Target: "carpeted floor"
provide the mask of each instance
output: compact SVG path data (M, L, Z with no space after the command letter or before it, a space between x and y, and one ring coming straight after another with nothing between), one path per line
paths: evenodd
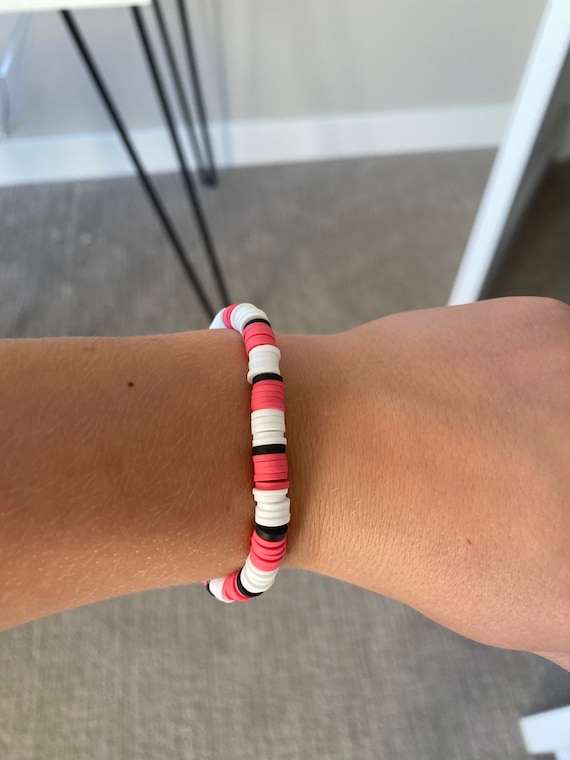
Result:
M197 585L119 598L58 615L0 634L0 760L250 760L342 759L521 760L527 757L517 725L520 716L570 703L570 674L536 656L487 648L445 630L409 608L348 584L298 571L284 571L270 595L250 605L219 606ZM445 305L493 158L490 152L475 152L244 169L223 172L221 188L202 192L233 299L250 300L267 309L280 332L334 332L396 311ZM143 334L201 328L208 325L135 181L125 180L0 189L0 334L4 337ZM570 164L551 170L490 295L546 295L570 302ZM206 272L178 179L164 176L158 181L202 274Z

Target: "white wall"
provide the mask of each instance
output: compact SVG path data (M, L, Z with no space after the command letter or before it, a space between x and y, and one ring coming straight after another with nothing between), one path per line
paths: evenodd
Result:
M213 120L290 119L304 117L383 113L390 111L509 103L513 98L544 4L544 0L189 0L210 115ZM109 130L109 125L57 14L47 13L34 16L29 51L29 97L25 109L14 130L14 137L72 134ZM131 126L136 129L154 127L161 123L128 11L124 10L83 11L76 15ZM13 22L11 18L3 17L0 32ZM173 21L173 2L163 0Z
M216 160L220 167L376 155L496 147L499 143L546 0L186 0L191 12L209 113ZM112 127L57 13L35 14L28 46L26 97L8 139L0 142L0 185L131 175L133 168ZM78 21L127 122L147 168L152 172L176 171L177 165L153 92L129 10L79 11ZM173 0L161 0L178 43L179 58L183 60ZM0 49L15 19L0 16ZM151 8L144 11L156 39Z

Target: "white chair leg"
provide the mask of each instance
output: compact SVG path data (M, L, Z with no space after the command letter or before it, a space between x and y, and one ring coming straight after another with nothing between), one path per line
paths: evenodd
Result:
M550 0L546 7L501 144L492 169L448 303L454 305L473 302L480 298L493 264L498 260L544 171L556 150L556 140L560 135L564 110L557 88L565 77L565 69L570 68L570 2L566 0Z

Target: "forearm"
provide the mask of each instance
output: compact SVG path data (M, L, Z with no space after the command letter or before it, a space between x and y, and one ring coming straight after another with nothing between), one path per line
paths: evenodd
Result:
M252 496L250 388L246 380L247 363L241 337L230 331L202 331L193 333L127 338L74 338L0 341L0 630L58 611L132 592L220 577L243 565L249 551L255 505ZM356 538L360 534L361 496L350 479L351 457L358 456L355 428L350 423L359 386L349 383L345 341L336 336L278 336L286 388L288 452L292 516L283 568L300 567L342 578L348 520ZM374 541L382 542L382 531L376 519Z
M249 386L245 379L247 364L240 336L226 331L206 331L194 333L132 338L85 338L0 341L0 628L7 628L53 612L121 594L170 585L190 583L227 574L243 564L248 553L253 521ZM298 361L299 345L313 339L283 337L283 368L287 381L293 516L284 568L308 551L298 538L310 512L311 487L298 482L308 474L302 434L311 404L311 384L303 381L308 362Z
M240 415L246 396L232 365L239 366L239 346L230 335L212 335L208 342L201 333L182 335L114 339L84 338L0 342L0 474L0 542L1 626L5 628L58 610L133 591L205 578L222 558L213 538L216 529L234 553L240 522L241 502L236 484L247 477L238 454L248 444L239 438ZM220 356L217 367L212 366L212 346L217 345ZM227 472L227 477L210 478L214 468ZM225 413L225 425L213 415L215 408Z

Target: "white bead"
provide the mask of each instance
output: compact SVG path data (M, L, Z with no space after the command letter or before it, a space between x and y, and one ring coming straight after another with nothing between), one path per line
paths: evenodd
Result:
M251 319L255 317L251 316L257 311L257 307L249 303L241 303L236 306L231 313L230 320L233 328L237 331L241 333L243 329L244 324Z
M281 502L272 504L268 504L263 502L258 502L255 511L255 522L266 527L275 527L289 523L291 518L290 507L290 499L286 498Z
M209 329L223 329L226 327L224 323L223 318L224 309L221 309L216 315L210 324Z
M284 412L279 410L262 409L251 413L251 427L252 435L255 436L260 433L276 432L285 434L285 419Z
M258 507L255 512L255 520L258 525L267 528L273 528L290 524L291 516L289 511L287 514L280 514L274 517L270 516L267 512L263 511Z
M271 431L269 432L259 433L253 436L252 446L277 445L286 445L288 440L280 433Z
M281 355L280 351L277 346L269 344L262 344L264 345L257 346L251 349L249 353L249 361L257 361L261 356L265 360L270 357L272 361L275 360L279 362Z
M267 356L265 357L258 357L254 362L250 362L248 367L247 380L252 385L255 377L265 373L280 374L280 370L278 362L272 357Z
M260 318L269 321L266 313L253 305L248 303L240 304L232 311L230 318L231 323L235 330L239 331L243 335L245 325L251 320Z
M240 331L243 337L245 327L249 321L255 319L261 319L266 320L268 323L269 321L267 314L258 308L253 309L248 311L246 315L241 319L241 327Z
M217 578L209 581L209 586L210 590L215 597L220 601L227 603L231 603L236 600L227 600L223 598L222 593L222 588L225 580L225 576L224 578Z
M288 495L288 489L276 489L268 490L253 488L252 490L255 501L269 504L272 503L276 503L281 501Z
M268 345L261 345L253 348L249 353L249 369L247 379L251 383L254 377L259 374L268 372L273 373L280 374L279 362L282 355L276 346Z
M239 332L241 332L240 325L246 314L251 310L255 310L256 308L253 304L247 303L240 303L233 309L230 316L230 320L233 328Z
M258 593L266 591L273 585L278 569L270 572L263 571L256 568L248 555L244 566L241 571L240 579L245 588L252 593Z

